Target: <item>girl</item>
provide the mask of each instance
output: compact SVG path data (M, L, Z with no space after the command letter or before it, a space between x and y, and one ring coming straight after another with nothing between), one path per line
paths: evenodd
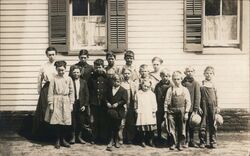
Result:
M141 82L141 90L139 90L137 96L138 100L137 109L136 108L137 114L137 118L136 125L141 137L141 146L143 147L147 146L145 144L146 136L146 134L149 139L148 142L149 145L153 147L154 146L153 141L154 132L157 128L156 127L156 116L157 104L155 95L151 90L151 82L147 80Z
M213 82L214 72L214 68L211 66L209 66L205 68L204 72L205 80L202 81L201 92L201 108L203 112L201 124L200 133L200 147L203 148L205 147L207 134L207 126L209 131L209 135L210 147L212 148L216 148L217 145L216 140L216 135L217 127L215 119L215 114L220 112L218 105L217 91Z
M153 71L149 73L153 80L154 80L154 84L157 84L161 79L160 74L161 66L163 62L163 61L162 59L158 57L154 57L152 60L152 63L154 71Z
M37 105L34 118L32 131L33 135L37 136L38 137L46 136L44 133L48 127L44 121L44 118L47 106L48 105L47 100L48 90L51 79L56 75L56 71L54 67L55 59L56 53L57 55L57 50L53 47L48 47L45 52L46 55L48 59L48 61L41 66L38 77L38 84L37 88L38 90L38 94L40 94ZM43 82L45 84L42 86Z
M56 61L55 63L56 69L58 74L52 79L49 87L48 96L48 105L45 116L45 121L52 125L55 128L57 137L55 148L60 148L60 141L62 145L66 147L70 147L70 146L65 140L65 136L66 136L65 132L67 127L71 125L71 112L73 109L74 99L74 89L72 80L69 76L65 76L66 65L66 61Z
M141 83L146 80L150 81L151 85L151 90L154 91L155 86L154 81L149 74L149 70L148 65L144 64L143 63L140 67L139 71L140 75L139 82L139 90L141 87Z
M123 79L121 83L121 86L124 87L127 91L128 95L128 99L126 105L126 116L122 121L121 127L119 132L119 136L121 141L123 140L123 134L128 144L132 144L132 142L134 138L136 133L135 124L136 120L135 107L136 97L137 87L136 83L131 80L131 75L132 71L129 69L124 69L124 71L122 71L123 75ZM124 133L123 131L124 128Z

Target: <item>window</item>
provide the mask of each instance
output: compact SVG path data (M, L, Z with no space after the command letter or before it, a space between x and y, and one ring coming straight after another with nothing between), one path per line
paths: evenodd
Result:
M106 26L107 26L106 21L106 1L104 0L72 0L72 3L70 3L70 10L72 10L69 17L71 18L70 21L71 32L70 35L70 40L71 50L88 49L96 49L94 50L102 49L106 49L107 38L106 33L107 35Z
M81 49L87 49L91 52L102 52L107 49L116 52L122 52L127 49L127 0L61 0L49 0L49 44L57 48L59 52L77 53Z
M240 5L241 0L185 0L184 21L184 51L201 51L205 47L230 47L239 48L241 43L240 44L241 38L241 18L240 14L241 10Z
M239 43L239 29L240 23L239 8L239 1L235 0L206 0L205 2L205 6L204 27L204 45L207 46L237 46Z

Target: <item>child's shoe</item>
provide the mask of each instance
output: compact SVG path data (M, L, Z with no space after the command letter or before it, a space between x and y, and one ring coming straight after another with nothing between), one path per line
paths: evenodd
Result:
M193 147L197 148L197 145L192 141L190 141L188 145L189 147Z
M149 142L149 146L154 147L155 147L154 142L153 144L153 139L150 139Z
M205 144L202 143L198 146L201 148L205 148Z
M62 139L61 144L62 142L62 146L69 148L70 148L70 144L68 142L67 143L65 139Z
M55 144L55 148L58 149L60 148L60 139L57 139Z
M77 139L78 142L82 144L86 144L86 142L81 138L82 134L82 132L79 132Z
M71 144L75 144L75 134L74 131L71 135L71 138L69 142Z
M170 150L174 150L175 148L174 144L173 146L172 144L169 148Z
M141 145L143 148L147 146L146 145L144 141L143 142L142 140Z

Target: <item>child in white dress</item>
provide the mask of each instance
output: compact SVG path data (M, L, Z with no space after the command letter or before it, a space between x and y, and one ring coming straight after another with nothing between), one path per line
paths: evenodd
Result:
M148 139L148 143L150 146L154 146L153 141L154 131L157 129L156 124L156 115L157 105L156 98L155 94L151 91L151 82L147 80L141 82L141 90L139 90L137 95L138 100L136 112L137 112L137 118L136 125L141 137L141 146L143 147L147 146L145 144L146 136Z

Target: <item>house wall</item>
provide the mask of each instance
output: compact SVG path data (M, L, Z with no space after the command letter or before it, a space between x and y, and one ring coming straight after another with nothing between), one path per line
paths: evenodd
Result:
M132 50L136 53L135 57L137 66L143 63L151 64L151 58L158 55L164 59L164 66L173 71L178 69L183 71L186 66L191 65L196 69L196 77L200 82L203 78L203 70L208 65L214 66L216 70L216 82L219 93L219 105L223 108L245 108L249 109L249 52L244 50L244 54L230 55L208 55L183 52L183 0L128 0L128 48ZM41 64L47 60L44 52L48 45L48 0L1 0L0 3L0 111L30 110L34 110L36 106L38 97L36 87L38 71ZM70 66L77 61L77 56L69 56L58 54L57 59L65 59ZM120 65L124 64L123 57L123 53L117 56L117 64ZM99 57L104 58L104 56L91 56L89 61L91 64L93 60ZM215 49L219 52L221 49ZM250 28L249 22L245 24L248 24Z

